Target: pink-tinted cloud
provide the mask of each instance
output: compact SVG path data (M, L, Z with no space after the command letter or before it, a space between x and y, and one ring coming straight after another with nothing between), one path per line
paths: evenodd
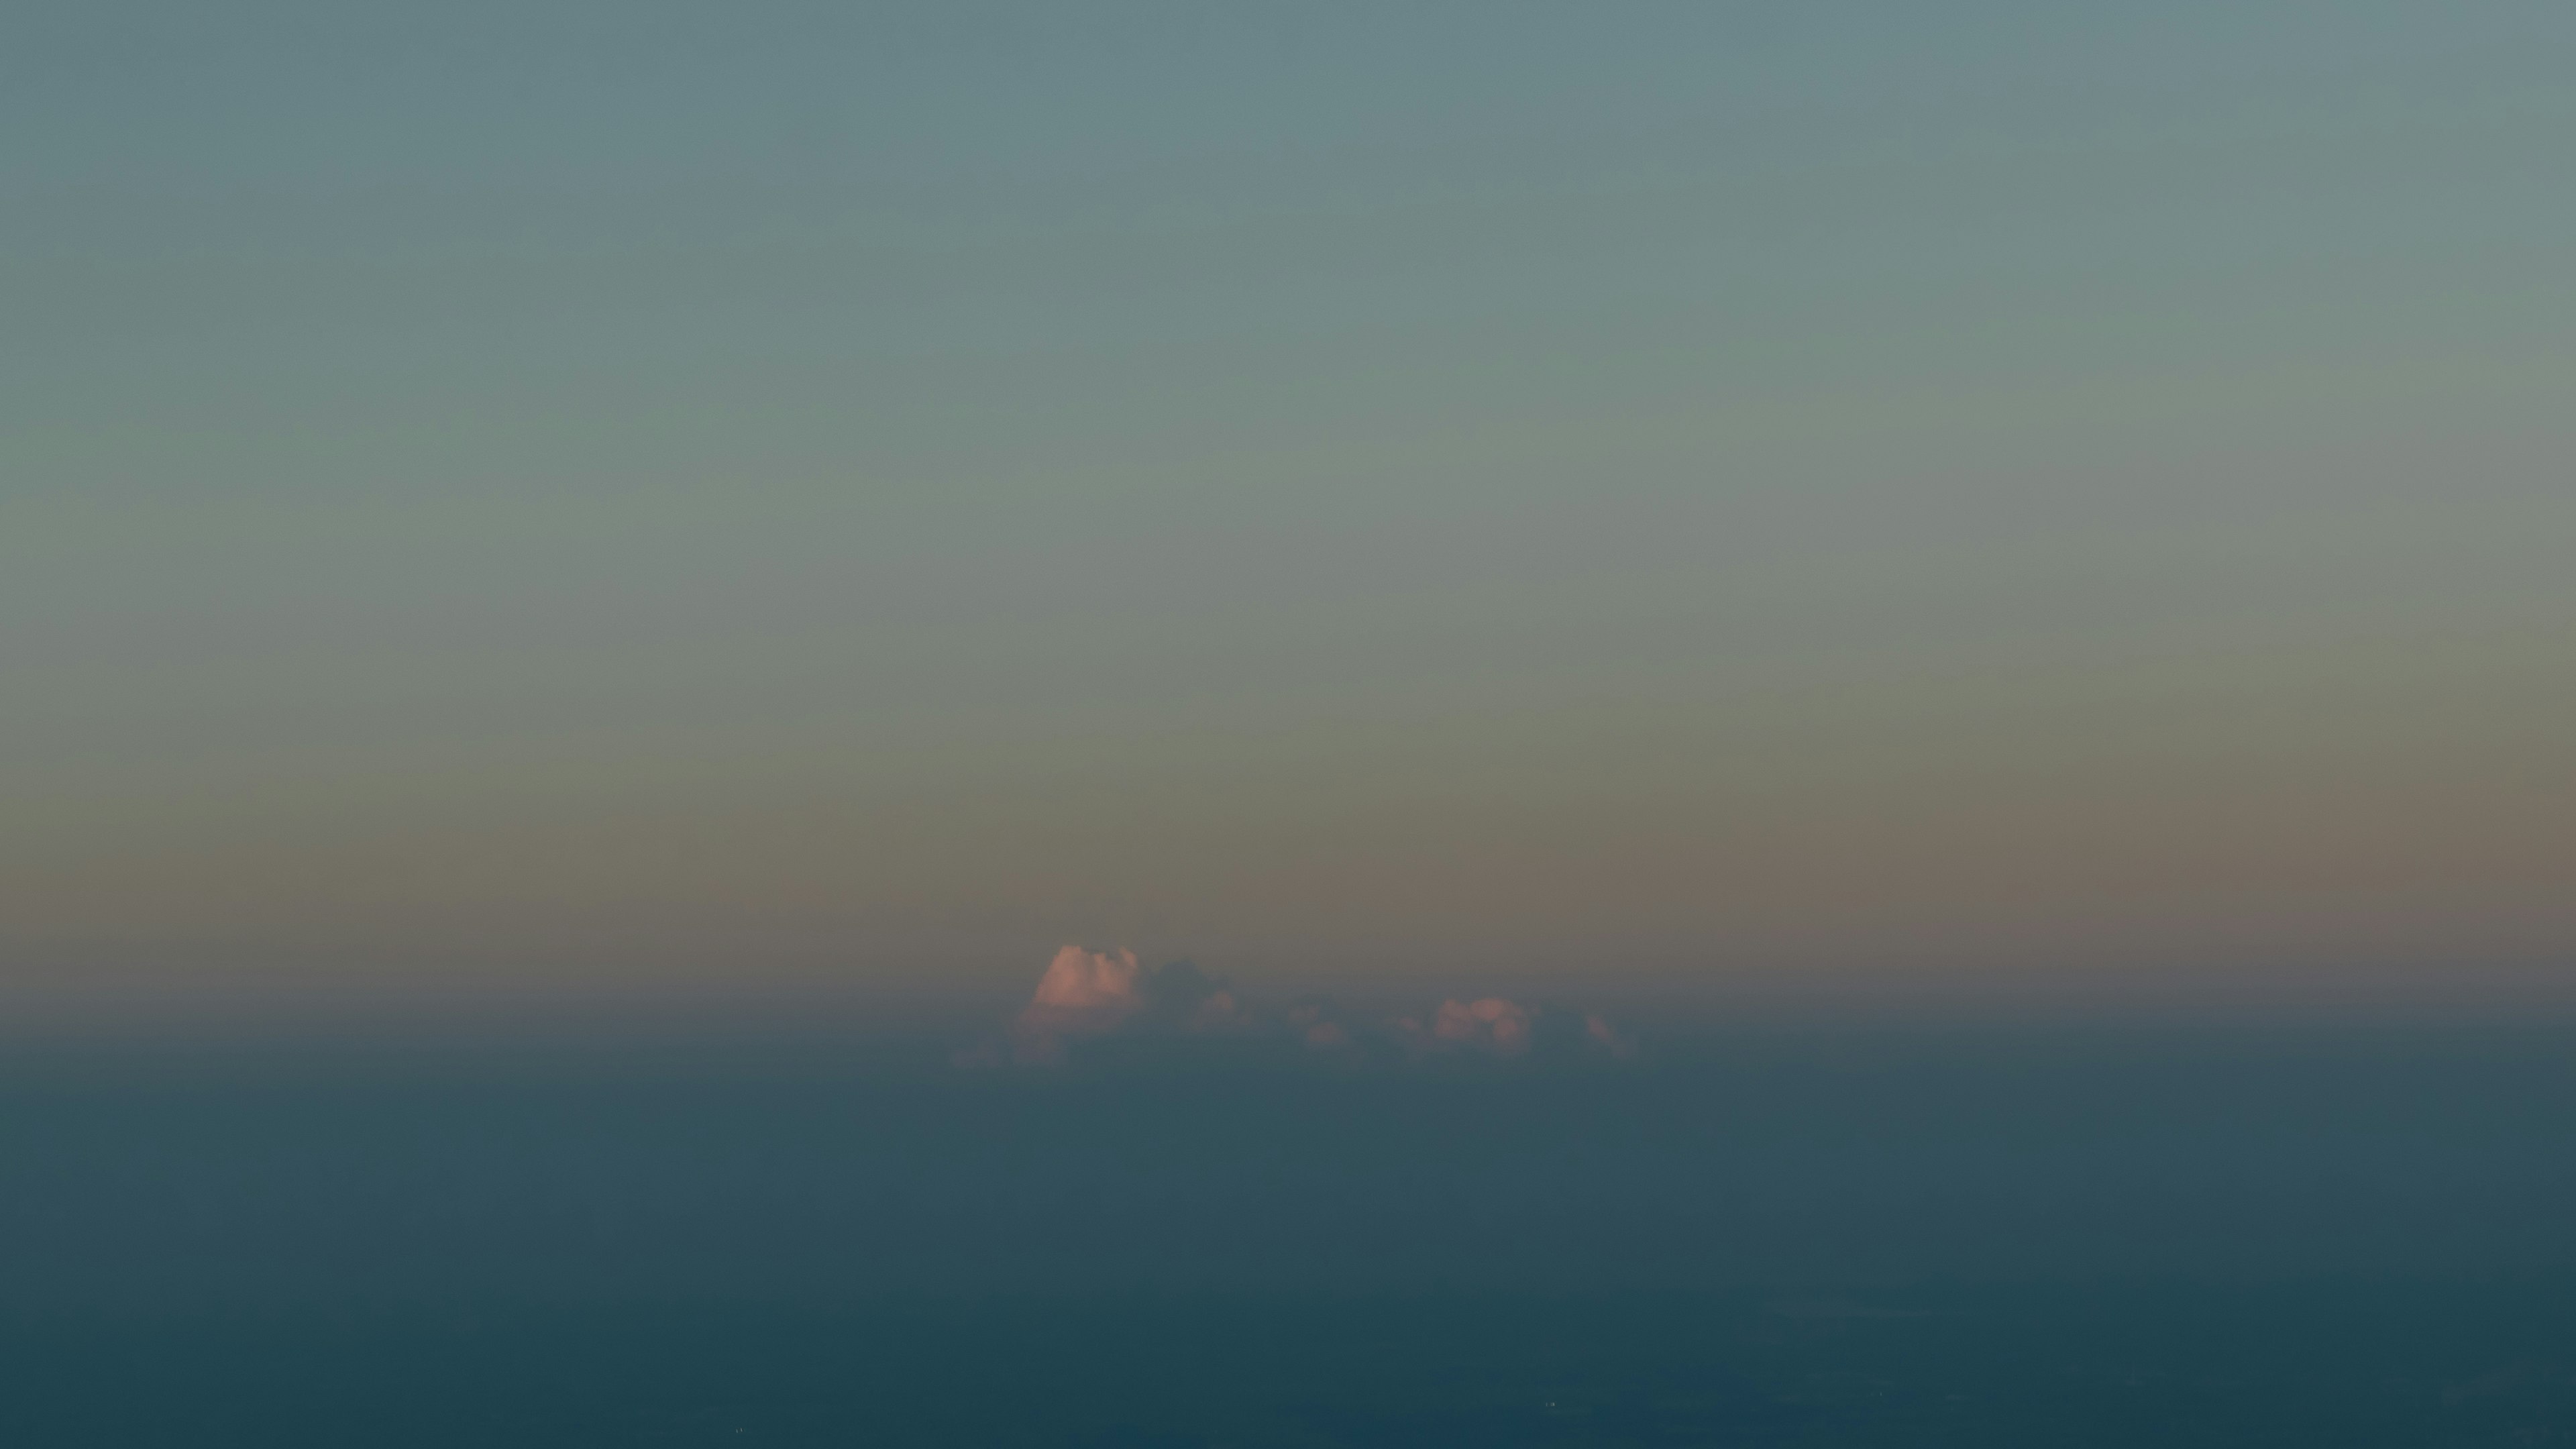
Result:
M1141 968L1132 951L1094 952L1070 943L1059 949L1044 974L1030 1003L1020 1012L1011 1027L1012 1057L1027 1064L1061 1060L1067 1038L1102 1035L1115 1029L1144 1005L1139 989Z
M1185 961L1145 969L1131 950L1104 952L1067 944L1048 963L1033 995L1002 1036L955 1057L962 1066L1043 1065L1064 1061L1077 1041L1105 1037L1218 1037L1299 1047L1354 1063L1399 1061L1408 1056L1470 1054L1512 1059L1528 1056L1556 1059L1571 1051L1629 1057L1635 1047L1601 1016L1532 1008L1503 997L1444 1000L1430 1018L1367 1019L1350 1015L1322 997L1267 1011L1245 1000L1222 980Z
M1083 1012L1110 1011L1125 1013L1140 1004L1137 986L1141 970L1133 951L1123 949L1113 954L1089 951L1077 945L1061 946L1039 983L1031 1007Z
M1488 1049L1509 1057L1528 1050L1531 1037L1531 1011L1505 998L1488 997L1465 1003L1452 998L1443 1002L1435 1016L1431 1030L1432 1039L1442 1043Z

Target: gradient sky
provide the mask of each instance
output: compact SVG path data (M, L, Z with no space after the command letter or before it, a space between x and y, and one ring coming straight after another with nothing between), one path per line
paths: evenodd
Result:
M1258 987L1907 1001L1923 993L2443 1000L2559 992L2576 933L2576 12L2562 3L1959 3L1187 5L29 4L0 30L0 1008L316 998L375 989L622 996L828 990L863 1003L1022 995L1060 943L1192 957Z

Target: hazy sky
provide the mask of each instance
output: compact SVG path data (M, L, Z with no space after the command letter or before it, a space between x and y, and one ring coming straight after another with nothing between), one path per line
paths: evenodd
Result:
M221 1001L366 989L696 994L820 988L859 1002L1023 995L1061 943L1195 958L1255 986L1900 1001L1939 991L2435 998L2552 989L2576 948L2576 10L2561 3L1681 4L155 5L30 0L0 23L0 1000Z

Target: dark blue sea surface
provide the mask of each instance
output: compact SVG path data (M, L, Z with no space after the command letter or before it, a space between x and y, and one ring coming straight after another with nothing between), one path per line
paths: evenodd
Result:
M1756 1035L1667 1046L1643 1063L1332 1072L1294 1063L1135 1054L1044 1073L966 1072L883 1043L555 1048L21 1049L0 1072L0 1444L59 1445L2502 1445L2576 1442L2576 1037L2559 1031L2061 1031Z

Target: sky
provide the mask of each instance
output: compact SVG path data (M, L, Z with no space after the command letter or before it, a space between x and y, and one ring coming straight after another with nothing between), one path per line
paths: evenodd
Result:
M2576 991L2576 410L2575 11L2545 3L1820 3L1219 7L1116 4L26 4L0 29L0 1017L434 1001L582 1010L661 1002L832 1003L863 1015L1025 1002L1063 949L1200 962L1250 998L1563 999L1645 1008L2564 1004Z

